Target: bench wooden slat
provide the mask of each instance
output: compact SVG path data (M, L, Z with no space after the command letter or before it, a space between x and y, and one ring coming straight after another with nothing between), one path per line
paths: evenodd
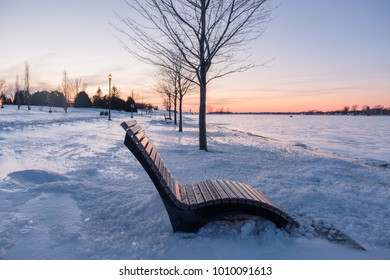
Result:
M229 192L229 196L238 200L242 198L242 197L241 193L234 188L231 184L230 181L226 180L217 180L224 188L225 189Z
M153 164L155 164L155 160L156 156L157 153L152 144L149 143L143 152L144 155L147 161L150 162L151 166Z
M251 187L250 187L247 185L240 183L240 184L244 186L243 187L247 189L247 191L252 193L256 198L257 196L257 199L263 203L272 204L274 203L270 201L267 197Z
M179 201L182 201L181 194L181 187L179 183L175 180L174 179L175 189L175 193L177 197L178 202Z
M230 200L232 203L236 203L237 202L237 198L235 194L227 187L223 181L218 179L218 180L215 181L218 183L228 196Z
M198 184L193 184L191 185L195 195L195 197L197 201L198 207L201 207L205 205L206 203L206 202L203 196L201 189L199 188Z
M162 175L162 170L160 168L160 157L158 153L156 152L153 153L155 154L154 163L156 168L156 172L155 172L158 177L159 177L160 181L161 181L163 174Z
M135 133L131 134L131 138L134 143L135 143L140 151L144 150L146 146L149 141L148 137L142 132L138 132L140 133ZM131 133L131 130L128 130L127 134Z
M155 165L155 161L157 153L152 144L149 143L146 147L144 151L143 150L143 155L144 155L146 160L149 161L150 161L152 162L150 163ZM147 151L149 150L150 152Z
M144 153L145 151L145 157L150 156L152 149L154 148L152 144L150 142L145 148Z
M227 180L222 180L222 181L225 185L234 195L238 202L245 203L246 198L245 197L240 191L240 190L233 185L231 181Z
M175 191L175 187L172 176L166 167L163 161L160 156L160 166L159 170L161 171L162 176L170 191L176 195Z
M197 207L197 202L193 189L191 185L187 185L186 188L187 197L189 202L190 209L196 209Z
M218 193L221 198L222 203L229 203L230 198L223 188L214 180L209 182L211 182L212 186L213 185L215 189Z
M162 183L168 187L169 187L169 183L167 179L166 172L166 168L165 170L163 162L161 158L158 153L156 156L156 160L158 169L158 171L161 175L162 178L161 179Z
M131 121L124 122L120 125L127 131L130 128L136 125L137 125L137 121L133 120L129 120Z
M152 147L151 154L152 155L147 155L146 161L149 165L151 168L153 172L158 178L158 180L161 180L161 175L158 169L156 158L157 153Z
M189 201L188 200L185 186L180 186L179 190L180 192L181 200L183 204L189 204Z
M149 140L147 136L143 137L137 144L137 146L141 152L142 151L145 150L145 149L149 142Z
M262 195L251 187L243 183L239 182L235 182L235 184L239 185L241 188L247 192L249 196L250 196L255 200L259 200L263 203L264 202L263 199Z
M128 129L128 133L131 132L134 134L135 134L141 130L141 127L138 125L134 125L136 126L130 127Z
M214 204L214 199L210 193L209 190L206 185L205 182L201 182L197 183L197 185L199 188L204 198L205 202L207 205L211 205Z
M180 201L180 192L178 195L176 192L176 185L177 183L172 176L169 171L166 167L163 161L159 155L160 154L156 154L156 159L158 167L158 172L161 177L160 181L165 187L164 189L169 196L173 195L172 199L173 199L175 203L177 199Z
M222 198L221 197L210 180L208 180L203 182L202 182L209 191L209 192L213 199L214 204L218 204L222 202Z
M144 131L140 130L139 132L133 135L133 137L134 137L136 138L138 142L145 137L146 137L146 135Z
M159 160L159 170L165 182L170 189L172 188L171 176L169 172L164 163L163 159L158 154Z
M180 194L179 190L178 192L178 187L179 185L176 180L173 176L169 171L167 168L167 176L169 176L169 186L171 190L172 193L176 196L179 201L181 201Z
M243 201L244 202L248 204L252 204L253 197L240 185L237 182L233 181L228 181L232 189L233 187L239 194Z

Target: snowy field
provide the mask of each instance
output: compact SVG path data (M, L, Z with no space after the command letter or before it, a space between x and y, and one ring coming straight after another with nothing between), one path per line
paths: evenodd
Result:
M134 115L159 151L170 170L179 182L188 183L206 179L226 178L241 181L258 189L300 222L301 228L289 234L266 221L257 219L232 223L218 221L205 226L196 234L173 233L163 205L150 180L136 160L123 144L124 132L120 126L121 122L130 118L130 114L114 112L112 122L99 115L100 110L88 109L71 109L67 115L60 109L49 115L47 108L34 107L31 112L24 107L18 111L14 106L6 106L0 113L0 259L385 259L390 260L390 167L381 159L380 164L359 158L283 141L277 141L248 133L241 127L235 128L212 121L208 128L209 153L198 151L196 119L192 115L185 118L184 133L178 133L172 124L167 125L157 113L147 116ZM334 242L332 232L341 231L367 250L360 250L344 242ZM331 230L323 235L314 229L323 227Z

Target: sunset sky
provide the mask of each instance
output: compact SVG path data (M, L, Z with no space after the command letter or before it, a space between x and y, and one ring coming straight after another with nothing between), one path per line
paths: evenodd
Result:
M244 73L234 74L212 82L208 88L208 104L216 108L223 107L232 111L286 111L331 110L340 109L346 105L390 106L390 0L364 0L279 0L272 3L278 6L272 13L273 19L268 25L264 35L250 45L253 60L259 64L272 60L266 66L252 69ZM113 75L112 83L121 89L124 98L133 91L145 101L161 106L161 98L153 92L155 69L133 59L119 44L115 36L119 35L109 23L117 23L114 11L124 16L131 15L131 11L122 0L34 0L0 0L0 77L13 84L18 73L22 85L25 60L30 64L30 85L33 92L40 89L55 90L60 83L65 68L71 78L80 78L88 85L87 92L92 96L100 85L104 93L108 92L108 73ZM186 109L198 110L198 95L196 92L184 99Z

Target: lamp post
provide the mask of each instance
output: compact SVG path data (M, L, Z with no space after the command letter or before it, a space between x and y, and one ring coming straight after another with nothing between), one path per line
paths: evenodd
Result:
M112 75L110 74L108 75L109 83L109 111L108 120L111 121L111 83Z

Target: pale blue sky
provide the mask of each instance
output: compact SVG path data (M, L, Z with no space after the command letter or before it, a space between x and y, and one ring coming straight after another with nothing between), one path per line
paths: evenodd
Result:
M280 5L273 13L273 18L263 36L250 45L254 60L259 63L275 58L267 67L253 69L245 73L232 75L216 81L209 86L208 102L215 107L225 106L234 111L273 111L323 109L336 109L346 105L390 105L390 1L384 0L317 0L278 0L273 3ZM44 89L54 89L61 83L62 73L65 67L70 76L80 78L88 84L87 92L93 94L99 85L107 93L107 74L112 73L114 83L127 95L133 90L148 101L159 103L159 97L152 92L154 69L135 60L120 47L115 37L116 33L109 22L115 23L114 10L124 16L130 14L130 9L120 0L82 0L52 1L0 0L0 76L13 83L17 73L22 79L25 59L30 65L31 79L30 83L33 90ZM198 97L194 95L187 97L187 107L197 110Z

